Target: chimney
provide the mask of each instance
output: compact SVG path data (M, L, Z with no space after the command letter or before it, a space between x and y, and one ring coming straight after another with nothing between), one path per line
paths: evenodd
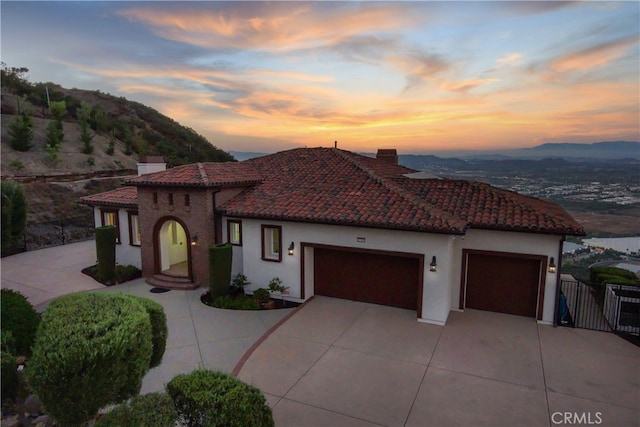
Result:
M138 176L151 173L158 172L166 170L166 164L162 156L148 156L144 157L140 157L139 161L137 164Z
M398 163L398 157L397 150L395 149L378 149L376 156L376 159L392 164L397 165Z

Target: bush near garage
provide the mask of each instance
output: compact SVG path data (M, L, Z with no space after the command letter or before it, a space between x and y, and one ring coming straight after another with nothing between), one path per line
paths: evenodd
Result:
M172 401L170 397L165 393L152 393L135 397L126 402L115 407L95 422L94 427L174 427L176 423L178 416Z
M33 307L28 301L26 297L19 292L9 289L2 289L0 292L0 325L2 329L3 341L3 350L17 356L23 355L28 356L31 354L31 347L35 339L37 329L40 322L40 317ZM4 335L10 332L10 339Z
M602 266L604 267L595 266L590 268L590 280L592 284L601 285L614 284L632 286L636 286L640 285L640 281L636 275L632 272L621 268Z
M44 312L33 348L33 355L24 371L26 379L44 406L47 413L61 425L70 426L81 425L95 417L99 409L109 404L120 402L139 393L144 374L148 371L152 355L152 330L150 317L142 304L129 296L118 294L83 293L64 296L52 302Z
M271 409L266 403L266 399L260 390L239 380L231 375L221 372L201 369L174 377L166 386L167 393L171 396L179 416L179 420L183 425L193 427L243 427L247 426L260 427L269 427L274 426Z

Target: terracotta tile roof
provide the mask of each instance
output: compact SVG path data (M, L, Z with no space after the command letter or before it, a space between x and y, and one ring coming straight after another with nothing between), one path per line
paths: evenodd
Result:
M114 207L137 208L137 187L122 187L109 191L88 196L81 197L80 202L90 206L110 206Z
M419 230L448 233L463 233L464 223L448 215L442 215L437 210L431 211L416 206L415 202L398 194L386 185L383 177L398 176L413 170L404 167L385 163L337 149L316 148L291 150L245 161L254 166L265 178L263 183L247 190L221 206L220 210L226 211L227 215L373 227L395 229Z
M228 216L418 231L454 234L464 234L468 228L557 234L562 235L584 235L583 229L566 211L556 204L473 181L444 179L415 179L410 177L415 170L391 163L333 148L306 148L286 151L237 163L200 163L173 168L168 170L131 179L127 182L134 185L172 186L248 186L246 190L217 208ZM126 187L115 191L82 198L82 202L92 205L130 206L135 203L135 187ZM425 176L418 174L412 176L420 178Z
M249 164L236 162L228 162L224 163L196 163L179 166L163 171L140 176L126 180L126 184L141 186L168 186L191 187L218 187L252 185L261 182L262 178Z
M403 176L416 171L405 167L336 149L316 148L291 150L246 161L262 174L264 182L247 190L219 207L230 216L249 217L422 231L455 234L463 234L467 228L474 228L564 234L583 234L582 228L560 207L555 204L475 182L437 179L413 179Z
M485 183L463 180L439 179L417 180L405 178L395 180L398 185L445 212L466 222L469 228L575 235L584 235L584 229L566 211L557 204L532 197L522 195L515 192L490 186Z

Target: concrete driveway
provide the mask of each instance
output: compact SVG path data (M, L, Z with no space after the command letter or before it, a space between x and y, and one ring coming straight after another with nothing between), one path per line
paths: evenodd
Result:
M415 312L387 307L317 296L268 336L236 370L240 379L258 387L266 393L278 426L528 426L581 425L640 426L640 349L610 333L543 326L528 318L478 311L452 312L445 327L415 322Z
M640 349L610 333L541 326L531 319L478 311L452 312L445 327L418 323L412 311L317 296L278 326L293 310L247 312L213 309L198 301L203 289L150 294L151 287L141 279L107 289L79 271L95 262L95 242L91 241L19 254L1 259L1 286L20 291L41 310L51 298L78 291L124 292L149 297L162 304L168 317L169 335L163 363L146 375L141 392L160 391L173 376L201 367L238 373L240 378L263 389L273 410L277 426L484 426L543 426L566 425L640 426Z

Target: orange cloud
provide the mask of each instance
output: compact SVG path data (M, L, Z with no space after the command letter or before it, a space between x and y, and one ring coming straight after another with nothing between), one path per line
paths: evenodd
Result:
M255 48L267 50L285 50L324 45L342 37L359 34L372 30L381 31L400 28L416 20L415 15L408 13L402 4L374 4L367 7L355 7L349 4L339 7L328 8L320 15L314 8L323 6L310 3L287 2L280 4L263 5L256 3L245 3L239 7L222 11L216 10L215 3L211 4L211 10L181 8L180 10L159 9L148 7L139 7L122 10L119 14L129 19L150 26L155 34L168 39L201 47L218 48Z
M557 72L564 72L579 71L604 66L624 55L628 48L638 43L638 36L634 36L604 43L574 52L563 55L551 61L550 67Z

